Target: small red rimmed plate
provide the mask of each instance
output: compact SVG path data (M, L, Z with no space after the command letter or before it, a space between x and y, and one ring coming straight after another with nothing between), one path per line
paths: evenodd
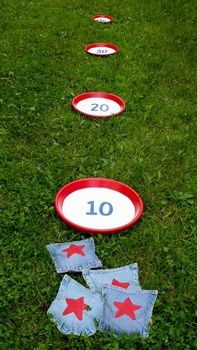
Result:
M143 203L137 192L127 185L123 183L110 179L100 178L84 178L86 179L77 180L67 184L58 192L55 201L55 208L58 214L65 223L77 230L88 233L93 233L110 234L126 230L136 223L141 217L143 210Z
M118 46L114 45L115 44L105 43L92 43L94 44L90 44L85 47L85 51L90 54L98 56L106 56L114 54L118 52L119 50Z
M114 115L120 114L125 108L125 104L123 100L119 97L113 94L102 92L89 92L78 95L72 100L72 105L75 110L83 114L88 117L99 118L105 118L110 117Z
M102 14L100 15L96 15L92 17L94 21L96 21L102 23L109 23L113 21L113 17L106 15L102 15Z

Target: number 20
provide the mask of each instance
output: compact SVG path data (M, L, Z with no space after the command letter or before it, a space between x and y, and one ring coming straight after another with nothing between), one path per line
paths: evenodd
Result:
M99 211L100 215L107 216L111 215L113 211L113 207L111 203L107 202L102 202L99 207ZM87 214L85 215L97 215L99 214L95 211L94 202L95 201L88 201L90 202L86 203L90 205L90 211L85 213ZM105 211L104 213L104 206L108 206L108 211Z
M90 111L98 111L98 106L100 110L100 111L105 112L109 110L109 106L105 104L103 104L99 106L100 105L96 103L92 103L94 104L90 104L94 107L90 109L92 110Z

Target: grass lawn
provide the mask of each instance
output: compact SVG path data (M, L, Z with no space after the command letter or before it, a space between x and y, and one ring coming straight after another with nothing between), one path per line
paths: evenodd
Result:
M0 274L1 278L0 349L40 350L87 349L124 350L159 349L180 350L197 349L195 296L197 288L196 280L195 192L196 188L195 130L195 89L194 78L195 62L194 39L195 1L174 0L126 1L39 0L35 1L17 0L2 0L2 17L1 54L2 66L0 103L2 107L1 122L1 199L2 213L1 220L2 232L0 236L1 256ZM108 177L125 183L137 190L146 205L143 217L136 226L126 232L109 236L93 234L97 253L106 269L138 262L142 289L159 289L159 295L154 309L149 338L143 339L137 336L115 336L109 332L98 332L92 337L63 336L49 319L46 312L57 292L62 276L57 274L45 246L50 243L78 240L89 237L66 226L55 213L53 203L57 191L67 182L86 177ZM73 96L91 90L115 93L126 101L126 111L119 116L106 120L94 120L83 117L70 109ZM112 42L120 47L120 54L105 58L89 56L84 51L84 45L98 41ZM105 13L114 17L113 24L103 25L92 21L91 16L100 13ZM72 273L71 276L80 282L84 283L80 275Z

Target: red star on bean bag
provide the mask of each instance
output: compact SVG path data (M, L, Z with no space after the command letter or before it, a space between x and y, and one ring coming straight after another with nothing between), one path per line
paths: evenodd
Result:
M81 298L75 299L69 298L65 299L67 304L67 308L64 310L63 315L65 316L71 313L74 313L77 318L81 321L83 317L83 311L87 309L88 305L84 303L84 297L79 297Z
M78 245L72 244L67 248L62 251L65 252L67 254L67 258L68 258L74 254L79 254L77 255L85 256L85 254L83 250L85 246L86 245Z
M132 320L136 320L135 311L139 310L141 307L140 305L136 305L132 303L131 299L129 297L125 299L124 302L113 302L114 306L118 308L118 310L115 315L115 318L118 318L124 315L126 315L132 319Z
M114 279L112 281L112 285L113 285L126 289L129 287L130 283L126 282L119 282L118 280Z

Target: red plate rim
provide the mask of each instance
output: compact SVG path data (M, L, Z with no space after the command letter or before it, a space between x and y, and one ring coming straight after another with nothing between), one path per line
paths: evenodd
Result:
M104 17L108 19L110 19L110 21L113 21L113 17L108 15L98 14L100 15L96 15L92 17L93 19L94 20L98 18ZM106 23L110 23L108 22L102 22L105 24Z
M85 51L90 54L95 55L95 54L88 51L89 50L92 48L99 47L104 47L113 49L117 52L116 53L119 51L119 47L116 45L109 43L93 43L91 44L90 44L85 47ZM99 56L105 56L100 54L96 55ZM107 54L106 53L106 57L107 55L111 55L109 54Z
M100 92L85 92L87 93L83 93L74 97L72 101L72 105L75 110L88 117L97 118L108 118L113 117L111 115L106 117L101 117L90 114L83 112L82 112L77 108L77 104L81 101L87 98L96 97L98 97L110 99L114 101L119 104L120 108L120 111L114 115L117 115L124 111L125 107L125 102L120 97L110 93Z
M111 179L101 178L83 178L85 179L76 180L67 184L60 189L57 194L54 203L56 212L65 223L77 230L87 233L110 234L115 233L126 230L135 224L139 220L143 213L144 205L142 200L136 191L127 185L123 183ZM135 207L135 216L130 222L126 224L113 229L92 229L76 224L65 217L62 212L62 205L65 198L71 193L84 188L90 187L96 187L112 189L121 193L128 197L131 200Z

